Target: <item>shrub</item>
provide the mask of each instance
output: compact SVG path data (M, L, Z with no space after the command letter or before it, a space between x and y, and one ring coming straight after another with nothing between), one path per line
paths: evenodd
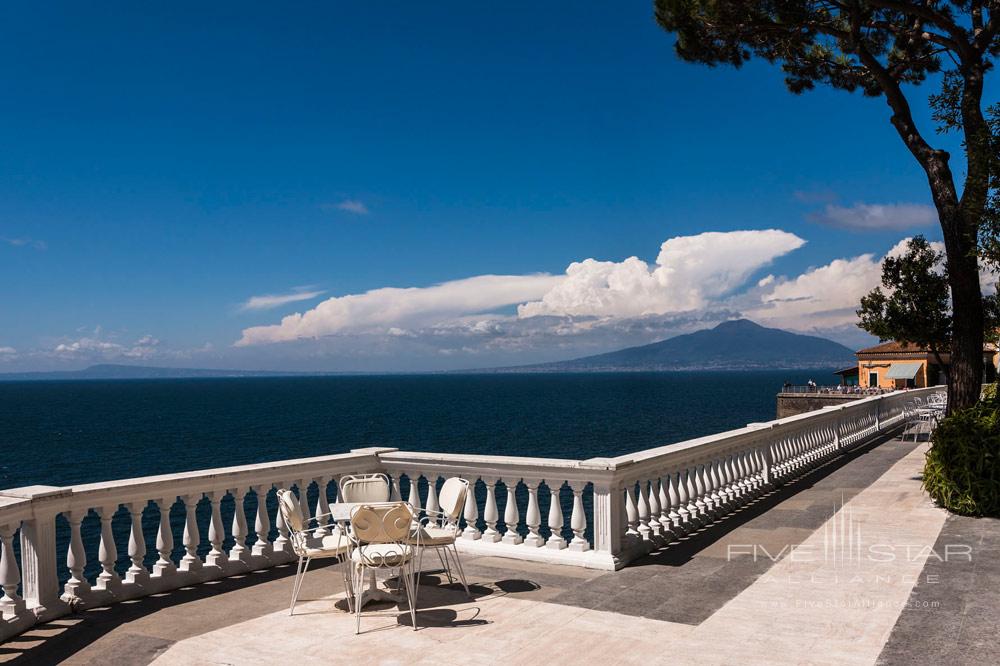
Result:
M923 486L934 500L954 513L972 516L1000 516L1000 409L997 405L994 386L992 399L982 401L974 407L956 412L943 419L933 433L931 447L926 457L923 478Z
M997 383L989 383L987 384L983 384L981 392L980 401L988 405L997 406Z

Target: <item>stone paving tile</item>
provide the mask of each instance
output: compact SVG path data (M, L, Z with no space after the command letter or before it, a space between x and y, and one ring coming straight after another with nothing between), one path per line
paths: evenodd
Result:
M877 662L886 666L913 663L913 656L918 655L927 663L982 665L998 663L1000 655L1000 519L978 519L949 515L933 549L943 560L948 544L971 546L971 562L958 555L948 555L945 562L929 557L904 609L901 613Z

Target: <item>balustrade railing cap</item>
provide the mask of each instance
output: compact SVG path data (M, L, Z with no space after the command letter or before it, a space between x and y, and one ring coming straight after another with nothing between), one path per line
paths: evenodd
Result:
M764 429L768 429L773 428L774 424L773 422L754 422L752 423L748 423L746 427L752 430Z
M382 453L390 453L399 451L399 449L394 447L383 447L376 446L372 447L366 447L354 449L351 449L351 453L356 454L371 454L376 455Z
M10 489L0 490L0 497L6 497L20 499L36 499L66 495L72 494L72 489L68 487L62 487L43 485L33 485L24 487Z
M601 457L596 457L581 461L577 464L580 468L589 469L614 470L622 466L633 463L632 459L613 458Z

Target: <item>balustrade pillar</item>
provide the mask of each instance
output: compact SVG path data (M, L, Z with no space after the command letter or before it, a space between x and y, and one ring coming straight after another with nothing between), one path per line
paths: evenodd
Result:
M562 534L564 519L561 507L560 494L562 483L556 482L549 482L548 484L550 491L550 501L547 524L550 529L550 536L546 543L546 547L558 550L567 548L567 543Z
M540 547L544 544L544 540L539 533L541 523L541 519L537 495L539 482L535 480L523 480L528 492L528 503L525 521L526 522L529 534L524 539L522 545L530 547Z
M21 579L21 572L15 557L12 543L14 535L17 530L17 524L0 525L0 591L4 592L0 600L0 619L18 616L24 612L26 608L25 602L16 592Z
M201 494L191 494L180 497L185 507L185 524L182 539L185 552L180 561L180 570L186 572L195 572L201 570L203 564L197 552L200 541L200 535L196 512L197 506L202 496Z
M440 506L437 488L438 474L433 474L427 477L428 483L428 488L426 508L430 516L430 522L435 524L439 522L439 517L434 513L440 511Z
M650 510L648 498L648 483L644 480L640 480L638 486L639 488L636 496L638 521L639 522L638 529L641 539L646 542L650 542L652 535L652 530L649 522L650 514Z
M248 533L244 504L245 492L240 488L232 488L229 493L234 497L235 508L234 515L231 527L231 532L234 539L234 544L229 553L229 560L242 562L248 564L250 559L251 553L246 547L246 540Z
M69 602L81 600L89 593L91 588L84 575L84 571L86 564L86 555L82 539L81 530L82 519L88 514L86 510L63 512L70 526L70 541L67 551L66 564L71 576L64 586L63 600Z
M469 483L468 492L466 493L463 517L465 518L466 526L462 533L462 538L470 540L478 540L482 536L476 525L478 517L478 510L475 498L475 478L470 478Z
M583 552L590 550L590 545L584 536L586 528L586 517L582 499L582 495L585 484L584 482L578 481L571 489L573 496L573 502L570 525L574 535L568 547L570 551Z
M413 509L416 515L419 516L422 509L421 499L419 493L419 483L420 473L418 472L408 473L409 485L409 489L407 501Z
M205 494L210 499L211 509L211 514L208 533L208 538L212 548L206 557L206 566L224 568L227 563L228 559L221 547L225 536L220 509L220 503L225 491L212 491Z
M624 504L626 521L626 525L625 536L630 545L634 545L636 541L641 541L642 536L639 530L639 516L636 498L635 483L627 483L624 489L625 495L625 500Z
M681 470L676 475L676 484L678 499L676 506L676 510L679 517L679 522L676 526L682 534L686 534L692 531L696 527L691 521L691 517L688 508L689 497L687 492L686 475L686 470Z
M149 573L144 564L144 559L147 552L145 538L142 529L142 518L145 502L136 502L127 505L131 520L130 533L128 547L128 554L132 564L126 572L126 582L133 585L143 585L149 582Z
M498 513L498 509L495 494L495 487L497 480L489 478L483 478L486 490L486 496L483 519L486 524L486 529L482 535L482 541L490 543L495 543L501 540L501 535L497 529Z
M658 478L655 477L649 481L648 509L649 513L648 525L651 531L651 537L659 545L663 545L662 526L660 522L660 515L661 511L660 506L659 489Z
M313 480L317 483L318 493L315 514L317 517L317 526L312 535L319 539L332 533L330 527L330 508L327 494L329 481L327 477L318 477Z
M270 487L265 485L256 485L252 487L257 499L257 504L254 531L255 529L256 539L252 549L252 553L254 557L269 557L272 553L272 546L269 540L269 534L271 525L269 515L267 509L267 498Z
M171 558L174 542L169 519L169 512L173 499L163 499L153 500L159 509L160 517L156 545L159 557L153 568L153 576L161 578L169 577L176 573L176 567Z
M507 479L505 482L507 498L504 513L504 518L505 532L501 540L504 544L515 545L521 544L523 540L517 530L519 516L519 512L516 504L515 495L516 486L519 480L515 479Z
M294 555L291 542L289 537L290 533L289 529L279 509L276 511L275 524L278 534L272 546L272 553L280 556L286 559L291 559ZM273 485L279 489L285 488L286 484L282 482L278 482Z
M116 505L96 508L95 511L99 517L101 527L98 558L103 571L97 577L94 589L115 592L120 586L121 580L114 568L117 558L117 550L111 526L112 519L117 509Z
M701 513L698 503L698 489L695 480L697 469L696 467L686 469L686 486L688 497L688 503L687 508L689 516L689 522L693 528L697 528L704 524L704 519Z

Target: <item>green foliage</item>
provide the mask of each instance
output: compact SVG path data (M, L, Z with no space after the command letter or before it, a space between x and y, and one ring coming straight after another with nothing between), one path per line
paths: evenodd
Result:
M877 288L861 299L861 308L857 311L860 327L882 340L897 340L942 352L950 349L952 324L949 302L949 285L942 254L934 250L924 237L917 236L909 241L905 255L885 257L882 267L882 284L885 289Z
M981 392L980 401L986 405L996 407L1000 407L997 403L998 394L997 393L997 384L995 383L983 384Z
M982 401L971 408L957 411L943 419L933 433L931 447L926 456L923 478L923 487L937 503L955 513L963 515L1000 517L1000 411L996 402L996 386L992 385L993 399Z

